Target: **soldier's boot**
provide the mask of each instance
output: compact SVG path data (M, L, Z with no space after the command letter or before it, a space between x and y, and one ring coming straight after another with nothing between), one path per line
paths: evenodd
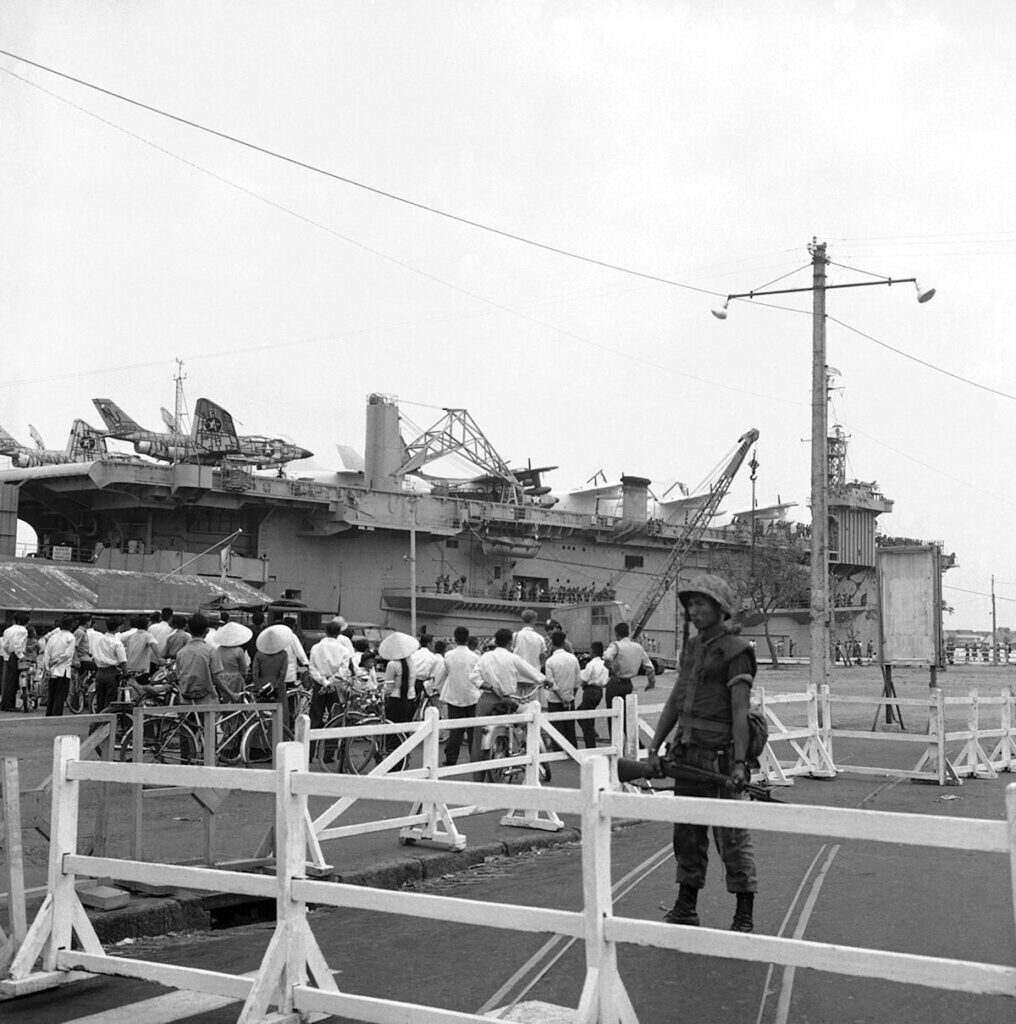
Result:
M754 931L753 913L754 893L748 892L737 892L736 897L736 909L730 929L732 931L749 933Z
M697 903L698 889L682 884L679 890L679 895L672 909L665 914L663 920L668 923L691 926L699 926L700 922L696 907Z

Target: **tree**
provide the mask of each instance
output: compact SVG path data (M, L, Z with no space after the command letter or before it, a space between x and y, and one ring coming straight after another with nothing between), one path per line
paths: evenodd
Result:
M753 567L742 563L725 567L725 573L736 588L748 601L753 612L760 616L773 668L779 667L778 651L769 630L769 619L776 609L806 607L810 601L810 579L807 551L773 542L758 542L757 538L754 552Z

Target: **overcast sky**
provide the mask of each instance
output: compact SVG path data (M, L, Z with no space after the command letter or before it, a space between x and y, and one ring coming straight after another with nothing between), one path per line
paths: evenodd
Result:
M827 312L883 345L829 323L828 362L839 370L831 420L851 434L850 475L877 483L897 507L881 521L886 533L942 540L961 565L947 575L948 627L990 628L990 576L998 577L999 625L1016 625L1015 474L1010 450L1016 390L1012 337L1016 248L1013 188L1016 25L1009 2L857 2L379 3L133 2L6 0L0 20L0 48L187 119L361 183L546 245L721 294L753 290L810 262L806 244L816 235L837 263L938 288L933 302L918 306L912 285L830 292ZM809 294L774 301L805 313L733 304L726 322L710 317L713 296L579 261L464 225L221 139L1 56L0 329L4 338L0 422L22 440L34 422L51 447L62 447L74 416L99 423L90 398L111 396L142 424L159 429L159 406L173 407L174 357L185 359L189 402L204 394L229 408L244 432L287 435L315 451L320 467L337 467L336 442L363 449L364 397L373 390L397 395L414 423L428 427L446 406L465 406L510 462L559 465L549 484L567 490L601 470L696 485L749 426L760 429L758 502L799 501L796 517L808 519L811 327ZM730 511L751 504L746 472L724 505ZM832 283L865 278L832 266ZM784 283L808 286L808 268Z

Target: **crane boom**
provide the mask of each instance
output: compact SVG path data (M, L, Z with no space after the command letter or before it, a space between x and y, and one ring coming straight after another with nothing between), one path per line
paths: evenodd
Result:
M716 513L749 450L759 437L759 430L751 429L740 437L737 449L710 488L708 499L698 508L675 543L660 573L653 581L642 603L631 616L630 629L632 638L637 639L672 585L676 582L682 566L688 553L700 539L705 528Z

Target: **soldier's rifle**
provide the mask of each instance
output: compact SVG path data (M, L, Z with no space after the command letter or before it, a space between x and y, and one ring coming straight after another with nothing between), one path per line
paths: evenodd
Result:
M747 793L750 799L765 802L784 803L774 796L769 786L749 782L740 785L726 774L695 766L689 765L666 758L660 761L660 774L654 774L650 769L648 763L628 758L618 758L618 779L623 783L664 777L711 783L719 786L733 793Z

